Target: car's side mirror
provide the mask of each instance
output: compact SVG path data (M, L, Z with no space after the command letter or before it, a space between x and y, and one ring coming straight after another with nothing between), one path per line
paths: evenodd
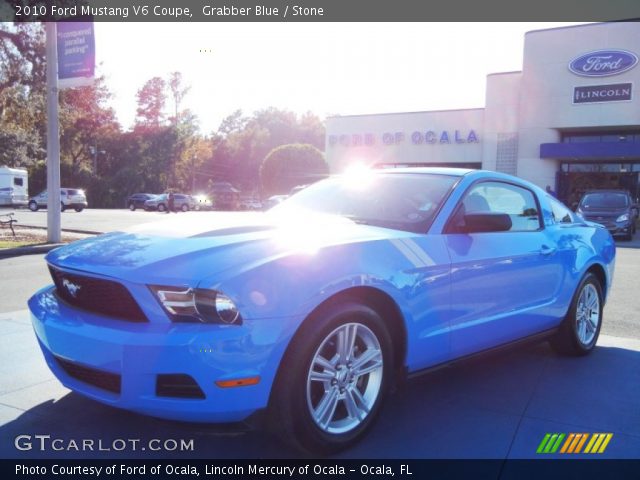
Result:
M464 215L464 226L460 229L465 233L475 233L498 232L507 231L511 229L512 223L510 216L508 214L498 213L470 213Z

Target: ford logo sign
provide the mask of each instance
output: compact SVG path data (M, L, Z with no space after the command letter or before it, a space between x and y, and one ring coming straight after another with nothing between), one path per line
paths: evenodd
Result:
M577 75L594 77L615 75L632 69L638 62L638 57L633 53L622 50L600 50L584 54L572 60L569 64L570 71Z

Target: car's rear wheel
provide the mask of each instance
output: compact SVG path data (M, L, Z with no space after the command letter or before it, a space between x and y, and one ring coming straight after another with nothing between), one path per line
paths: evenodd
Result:
M163 212L167 211L166 210L166 206L163 204L158 204L158 208L157 206L158 211Z
M387 392L393 367L393 350L391 338L385 323L376 311L364 305L349 302L330 307L316 316L304 325L294 339L281 364L281 370L276 381L272 405L274 412L274 427L284 440L304 451L325 454L341 450L356 442L372 424L379 412L381 404Z
M552 339L551 344L554 349L562 354L578 356L590 353L595 347L601 329L603 309L603 300L602 287L599 279L594 274L589 272L583 278L575 292L570 308L558 332Z
M136 209L136 207L134 203L130 203L129 206L130 211L135 211Z
M28 205L29 209L34 212L36 212L38 209L39 208L37 202L33 201L30 201Z
M64 212L66 208L64 204L64 203L61 202L61 212Z
M183 204L181 208L182 211L185 212L189 211L189 206L187 204Z

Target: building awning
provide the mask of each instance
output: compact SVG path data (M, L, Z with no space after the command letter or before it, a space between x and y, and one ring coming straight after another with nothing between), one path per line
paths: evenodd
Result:
M540 158L546 159L569 160L617 160L621 161L636 160L640 160L640 143L628 142L586 142L582 143L544 143L540 145Z

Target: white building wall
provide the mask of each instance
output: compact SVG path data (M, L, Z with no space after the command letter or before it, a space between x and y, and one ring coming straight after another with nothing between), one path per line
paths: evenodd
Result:
M352 163L361 163L371 165L383 163L407 164L416 163L461 163L482 162L484 109L479 109L458 110L335 117L328 118L326 124L327 133L325 150L328 163L332 172L339 172ZM443 132L448 137L448 142L443 139Z
M598 50L626 50L640 57L640 27L638 23L614 22L528 32L525 37L522 72L512 72L489 75L487 80L485 109L478 109L333 117L327 119L326 155L332 172L338 172L351 162L372 163L482 163L482 168L515 174L541 186L554 185L560 161L540 158L540 144L561 142L562 131L640 129L640 64L621 74L599 77L588 77L577 75L569 70L569 63L579 56ZM633 86L632 101L574 104L574 87L609 85L630 82ZM434 131L438 138L432 143L412 141L412 133ZM473 129L478 142L455 141L456 132L464 140ZM439 137L443 131L448 132L450 143L441 142ZM394 141L385 143L385 137ZM365 135L371 142L365 142Z
M523 68L519 110L519 156L518 175L542 186L554 184L559 161L551 160L540 160L540 143L560 142L561 131L570 129L627 127L640 125L640 113L638 89L640 85L640 65L622 74L599 77L588 77L576 75L569 70L569 63L578 56L595 50L621 49L640 54L640 26L636 23L605 23L530 32L525 37ZM574 87L581 86L616 84L633 82L633 100L601 103L573 104Z
M517 174L518 142L518 107L522 72L510 72L508 73L490 75L487 77L483 153L483 169L502 171L506 173Z

